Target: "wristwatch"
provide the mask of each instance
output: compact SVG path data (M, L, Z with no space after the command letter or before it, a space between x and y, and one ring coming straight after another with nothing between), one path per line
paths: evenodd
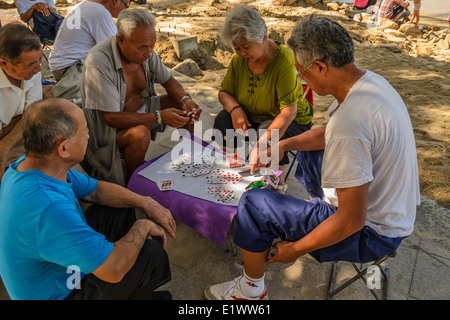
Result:
M157 119L157 124L162 124L162 120L159 110L155 110L155 114Z

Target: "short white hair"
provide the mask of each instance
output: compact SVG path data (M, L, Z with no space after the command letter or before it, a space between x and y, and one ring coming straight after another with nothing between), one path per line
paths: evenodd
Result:
M232 46L233 42L241 38L244 38L249 41L261 44L265 36L267 36L267 28L265 23L258 11L247 6L238 6L228 14L221 32L221 37L223 42L231 46Z
M134 29L141 26L155 28L156 24L155 17L151 13L146 10L142 9L129 9L121 11L119 15L117 21L117 33L121 35L125 36L125 38L129 38Z

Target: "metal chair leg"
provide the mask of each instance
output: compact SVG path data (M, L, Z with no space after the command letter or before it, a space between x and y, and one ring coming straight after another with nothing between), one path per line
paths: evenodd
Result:
M330 279L329 286L327 293L327 300L331 299L335 295L352 284L358 279L361 279L367 286L367 280L365 276L367 272L369 266L363 269L358 267L355 263L351 263L357 273L354 277L348 280L337 288L334 290L334 284L337 271L337 262L333 262ZM380 264L390 258L395 257L397 253L393 251L393 253L387 255L372 264L372 266L378 266L383 276L382 299L374 289L369 288L373 296L378 300L387 299L388 295L389 275L389 269L381 267Z

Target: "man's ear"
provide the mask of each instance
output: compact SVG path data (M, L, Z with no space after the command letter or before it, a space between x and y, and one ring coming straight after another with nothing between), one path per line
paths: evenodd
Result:
M3 69L5 69L7 66L8 61L2 58L0 58L0 67Z
M70 156L70 152L69 152L67 147L68 145L68 140L66 139L61 139L57 144L57 150L60 157L65 159L69 157Z
M116 37L117 37L117 41L118 45L122 45L124 40L124 36L121 34L117 34Z
M314 62L318 65L319 69L319 72L324 72L324 74L326 74L328 70L327 64L326 64L319 60L318 60Z

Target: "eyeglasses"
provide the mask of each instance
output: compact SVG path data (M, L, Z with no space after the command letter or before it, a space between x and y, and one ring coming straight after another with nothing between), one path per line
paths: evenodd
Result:
M311 64L302 71L301 72L297 70L296 73L297 78L300 80L302 80L302 76L306 71L312 67L317 60L314 60Z
M128 8L129 8L131 2L127 2L126 0L122 0L122 1L127 9Z

